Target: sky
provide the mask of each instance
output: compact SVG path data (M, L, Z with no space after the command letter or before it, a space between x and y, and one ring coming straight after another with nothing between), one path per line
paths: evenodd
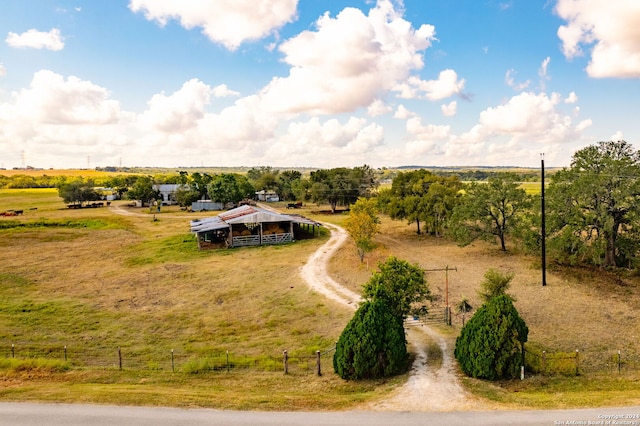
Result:
M112 166L198 167L205 166L339 167L458 166L539 167L542 153L548 167L568 167L575 151L599 141L624 139L640 149L640 2L636 0L108 0L2 0L0 7L0 167L89 168Z

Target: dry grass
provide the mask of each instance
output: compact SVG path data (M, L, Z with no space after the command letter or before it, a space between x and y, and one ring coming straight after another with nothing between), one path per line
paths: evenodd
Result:
M24 208L25 216L0 219L0 224L45 221L86 226L14 227L0 231L0 344L66 345L80 352L113 351L118 347L154 359L173 349L185 360L223 351L247 355L281 354L284 348L292 354L308 355L331 347L353 313L311 294L297 272L308 256L324 242L324 237L283 246L199 252L188 227L191 216L174 208L164 209L155 222L147 210L135 209L142 216L119 216L109 209L67 210L54 190L1 190L1 209ZM358 292L379 263L392 255L429 269L455 268L448 273L449 303L453 306L465 296L476 309L481 304L477 292L486 269L492 268L516 274L510 292L517 300L516 306L530 328L529 343L551 351L637 351L639 293L637 278L615 279L605 274L591 271L550 271L543 289L536 259L514 254L502 254L495 245L480 243L462 248L443 240L415 235L415 225L383 219L381 234L377 236L378 247L361 264L351 242L342 247L329 266L334 278ZM276 408L324 409L349 407L387 392L388 383L342 383L326 365L323 379L294 380L271 374L228 377L173 375L162 372L133 373L73 371L38 377L10 374L0 376L2 399L32 399L178 405L182 404L226 408ZM530 388L511 389L509 383L492 392L486 385L480 393L489 398L509 403L516 390L528 406L545 406L539 390L547 387L564 393L562 382L550 381L543 383L530 382ZM445 271L426 272L432 293L445 302ZM347 216L319 214L315 205L294 212L340 225ZM456 315L449 337L453 339L462 322ZM625 389L624 383L609 381L610 386ZM612 389L600 393L612 398ZM595 385L589 382L580 384L587 389Z
M623 280L604 271L582 270L547 270L547 287L542 287L539 259L511 253L502 253L496 245L480 242L467 247L459 247L445 240L415 234L415 226L383 218L382 231L376 238L379 247L368 256L364 264L360 264L353 244L345 245L331 263L331 273L341 281L358 290L366 282L379 261L383 261L391 255L419 265L426 270L452 268L448 273L449 304L453 307L465 296L475 309L481 305L478 293L485 272L491 268L515 275L509 293L516 298L515 305L530 328L529 341L535 342L552 351L570 351L637 350L637 339L640 334L640 323L639 319L640 297L639 281L637 277L627 277ZM427 272L427 277L432 293L443 302L446 297L445 271ZM453 320L456 327L461 326L462 316L455 314Z
M350 315L340 308L310 296L297 271L323 239L309 240L286 246L199 252L184 214L160 213L156 222L150 214L143 217L120 217L108 209L66 210L59 200L57 209L37 209L16 220L28 223L43 219L54 220L64 218L98 224L97 228L42 227L4 229L0 241L0 262L3 266L3 291L7 294L0 337L4 343L37 341L83 347L92 350L122 346L141 353L165 353L171 348L193 355L223 350L247 354L279 354L283 349L307 355L331 347Z

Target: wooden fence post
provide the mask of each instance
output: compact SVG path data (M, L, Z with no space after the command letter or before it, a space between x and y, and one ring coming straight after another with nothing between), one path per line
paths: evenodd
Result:
M622 351L618 350L618 372L620 375L621 371L621 352Z
M283 358L284 374L288 374L288 355L287 350L284 350L283 353Z
M68 346L64 345L64 359L66 363L67 360L67 347Z
M576 376L580 375L579 374L579 350L576 349L576 362L575 360L576 368Z
M227 373L231 372L230 371L229 356L229 352L230 351L226 350L226 361Z
M119 366L119 370L122 370L122 356L121 349L122 348L118 347L118 354Z
M317 376L321 376L321 355L319 350L316 351L317 370Z
M174 354L174 349L171 349L171 358L172 372L175 372Z
M546 373L546 351L543 351L542 354L542 372L544 376Z
M12 358L15 358L15 346L12 342L11 348L12 354Z

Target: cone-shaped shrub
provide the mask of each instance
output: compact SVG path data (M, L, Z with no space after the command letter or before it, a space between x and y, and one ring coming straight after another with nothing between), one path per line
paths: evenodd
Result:
M408 356L402 319L392 314L387 305L380 301L366 301L361 305L343 331L337 343L333 361L335 371L342 379L367 379L385 377L400 373L406 370L408 362Z
M481 307L462 329L460 335L457 339L454 353L464 373L472 377L493 380L518 377L522 360L522 346L528 337L528 329L524 321L519 315L508 295L501 295L491 299Z

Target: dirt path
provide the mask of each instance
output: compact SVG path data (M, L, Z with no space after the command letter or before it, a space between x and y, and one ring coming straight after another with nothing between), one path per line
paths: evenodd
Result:
M411 368L410 377L404 385L395 391L393 395L385 400L371 404L366 409L384 411L452 411L476 408L471 399L461 386L456 376L452 356L452 351L448 346L445 338L428 326L408 326L407 339L417 356ZM331 230L331 238L312 255L301 270L301 275L311 290L355 310L362 299L359 295L343 287L329 276L327 270L327 262L339 247L347 238L346 230L334 225L322 224ZM431 340L436 342L442 353L442 362L435 370L427 367L427 348Z

